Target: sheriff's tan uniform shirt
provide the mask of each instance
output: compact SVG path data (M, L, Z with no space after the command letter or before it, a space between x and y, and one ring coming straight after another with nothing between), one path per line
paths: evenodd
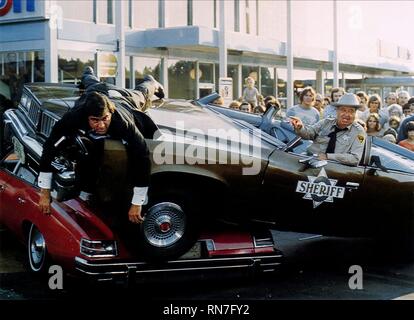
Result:
M366 137L366 133L361 125L355 122L346 128L348 129L346 130L338 132L336 140L335 153L326 154L329 160L335 160L348 165L358 165L362 157ZM330 138L328 135L333 132L336 124L336 119L331 119L324 119L313 125L308 126L304 125L300 130L296 130L296 133L303 138L309 140L313 140L313 144L308 149L308 153L315 154L326 153L326 149Z

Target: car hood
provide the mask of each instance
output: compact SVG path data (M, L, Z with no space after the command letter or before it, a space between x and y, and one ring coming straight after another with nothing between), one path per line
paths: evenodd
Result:
M155 108L150 109L148 112L155 122L161 127L174 131L178 124L183 124L187 130L194 129L200 130L204 132L208 132L208 130L217 130L221 129L225 130L229 130L237 128L231 121L220 117L205 109L194 105L187 101L174 100L172 101L168 101Z
M244 144L249 144L252 140L253 135L260 143L260 148L268 154L276 148L277 144L272 143L270 139L263 139L263 133L259 130L252 127L247 124L241 124L225 116L195 105L187 101L182 100L167 101L158 106L151 108L148 113L158 126L163 133L171 133L171 135L184 135L188 137L203 136L209 139L214 138L218 140L229 137L228 142L234 141L234 137Z

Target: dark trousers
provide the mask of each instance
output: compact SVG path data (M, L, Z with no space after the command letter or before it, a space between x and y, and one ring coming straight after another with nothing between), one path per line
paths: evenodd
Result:
M128 212L131 206L132 192L132 186L127 179L128 165L128 158L126 149L119 142L108 139L100 139L102 140L92 141L88 147L88 156L81 160L76 167L76 173L79 189L86 192L92 193L92 198L91 205L99 217L115 232L125 245L131 250L136 250L136 238L139 226L128 221Z

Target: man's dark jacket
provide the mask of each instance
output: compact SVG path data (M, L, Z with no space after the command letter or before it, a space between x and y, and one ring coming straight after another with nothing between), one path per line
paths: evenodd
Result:
M132 185L138 187L145 187L149 185L149 180L151 164L149 156L149 152L144 138L152 138L157 128L151 118L142 112L132 109L130 103L121 97L112 99L116 106L116 109L112 117L107 133L111 139L123 140L126 144L130 162L132 165L128 174L130 177ZM80 130L86 133L90 131L88 120L88 116L83 110L82 103L77 103L75 107L64 115L54 126L50 135L43 147L43 151L40 163L40 172L52 172L52 168L51 163L58 154L58 149L55 145L63 136L70 138L78 134Z

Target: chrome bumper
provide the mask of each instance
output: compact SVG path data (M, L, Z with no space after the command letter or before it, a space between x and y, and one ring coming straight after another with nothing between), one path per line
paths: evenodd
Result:
M94 279L100 281L109 281L119 279L126 279L135 278L140 275L171 273L179 273L195 271L233 270L237 269L242 270L247 270L251 269L255 271L264 272L274 271L277 266L281 264L282 255L278 252L269 255L232 257L177 260L160 263L136 262L124 262L98 261L89 261L80 257L75 257L75 268L79 275Z

